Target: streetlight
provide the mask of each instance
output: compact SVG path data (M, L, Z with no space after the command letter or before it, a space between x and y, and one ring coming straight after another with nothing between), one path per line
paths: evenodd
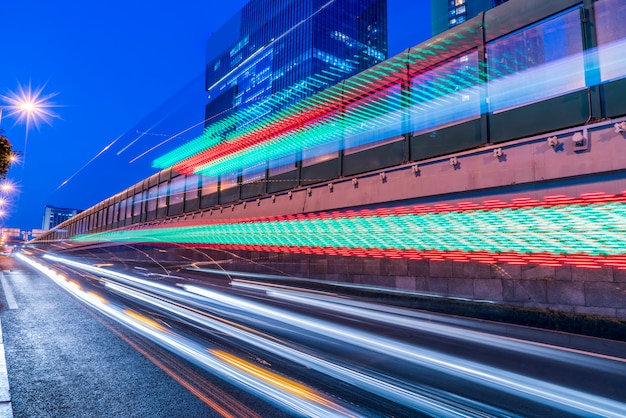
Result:
M7 216L8 212L12 205L11 206L9 195L13 193L16 189L16 185L9 180L4 179L0 184L0 218Z
M8 91L7 95L0 94L0 123L2 122L3 110L5 111L5 117L14 117L15 120L13 126L21 122L25 124L25 129L24 146L21 153L12 152L9 143L9 148L5 148L4 158L9 159L1 161L5 167L16 162L21 159L22 168L25 168L26 150L30 128L33 124L39 129L40 123L45 123L51 125L52 119L60 117L52 110L59 106L49 101L59 93L43 93L46 84L33 90L30 81L26 87L19 83L16 91ZM16 189L15 184L8 180L6 180L0 183L0 199L4 202L1 206L7 206L7 195ZM0 208L0 210L4 214L7 212ZM4 137L6 141L8 144L8 140ZM6 173L1 177L5 177Z
M33 90L30 83L27 88L18 83L18 89L15 91L11 91L6 95L0 95L0 98L4 99L8 104L6 107L8 109L7 116L13 116L17 115L17 122L25 121L27 131L33 122L37 128L40 122L51 124L51 120L59 117L52 109L59 106L52 103L50 99L58 95L58 93L43 94L43 90L45 85Z
M9 193L15 189L15 186L11 181L7 180L6 180L1 183L0 184L0 192L5 193Z
M51 125L51 120L59 117L52 109L59 106L49 101L59 93L43 94L44 85L33 90L30 84L26 88L19 83L17 91L11 91L6 95L0 95L0 98L8 103L6 116L17 116L15 124L24 121L26 129L22 163L25 163L25 155L28 138L28 133L32 124L39 128L41 122ZM0 105L0 122L2 118L2 108Z

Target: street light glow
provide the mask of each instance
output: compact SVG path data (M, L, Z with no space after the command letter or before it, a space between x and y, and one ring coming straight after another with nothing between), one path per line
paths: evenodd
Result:
M34 103L30 102L24 102L19 106L22 111L27 112L31 112L36 111L36 106Z
M52 109L59 106L49 101L59 93L43 94L44 85L35 89L31 87L30 83L25 87L18 83L18 89L15 91L9 91L7 95L0 95L0 99L8 103L8 106L4 106L8 111L5 116L9 117L13 116L17 117L16 123L25 121L27 131L33 123L38 129L41 122L51 125L51 120L59 117Z
M14 186L10 181L5 181L1 183L0 184L0 191L5 192L5 193L13 191L15 187Z
M0 99L9 103L4 107L8 109L7 116L16 116L14 126L19 122L25 122L25 135L24 140L22 164L25 165L25 156L28 140L28 134L32 123L39 129L41 121L51 126L51 119L60 117L51 109L59 106L52 103L50 99L56 96L58 93L43 94L44 85L33 90L29 81L27 88L18 83L18 87L17 91L11 91L6 95L0 95Z

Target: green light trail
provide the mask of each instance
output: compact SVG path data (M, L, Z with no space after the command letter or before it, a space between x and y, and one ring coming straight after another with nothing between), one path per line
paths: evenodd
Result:
M236 222L174 227L162 227L110 232L77 236L76 241L208 244L228 244L276 246L387 249L430 251L499 252L602 255L622 255L626 253L626 203L620 201L594 204L583 204L443 212L397 214L385 216L362 216L319 218L294 220Z

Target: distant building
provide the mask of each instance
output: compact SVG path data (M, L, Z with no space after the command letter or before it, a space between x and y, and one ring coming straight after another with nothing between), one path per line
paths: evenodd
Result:
M476 16L481 12L497 6L508 0L431 0L432 26L432 34L434 36L448 29L464 22Z
M21 234L20 228L1 228L0 231L0 235L4 237L11 238L19 237Z
M387 0L337 0L333 2L326 0L251 0L207 41L206 87L210 97L206 109L207 125L213 124L255 103L276 93L283 92L282 100L273 102L271 111L276 111L325 89L387 58ZM237 122L238 126L251 122L250 118Z
M81 212L81 210L76 209L64 208L60 208L52 206L46 205L45 207L42 225L42 230L49 230L69 219Z

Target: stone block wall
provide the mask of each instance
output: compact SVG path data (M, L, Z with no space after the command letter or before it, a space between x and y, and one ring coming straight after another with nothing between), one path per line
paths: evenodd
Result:
M369 258L261 252L257 251L225 251L202 248L182 248L170 247L164 252L163 248L145 248L138 251L118 246L117 258L153 263L155 259L166 263L171 267L193 264L198 267L213 268L222 268L226 270L295 277L380 287L391 289L481 300L513 305L626 319L626 271L612 268L590 269L571 266L550 267L534 265L488 264L474 262L465 262L378 258ZM104 256L109 257L114 251L109 248Z
M610 268L594 269L578 268L571 266L551 267L532 265L486 264L475 262L465 262L331 256L252 252L248 251L229 253L203 249L207 260L214 260L227 270L274 274L380 287L392 289L490 301L528 307L597 315L626 319L626 271Z

